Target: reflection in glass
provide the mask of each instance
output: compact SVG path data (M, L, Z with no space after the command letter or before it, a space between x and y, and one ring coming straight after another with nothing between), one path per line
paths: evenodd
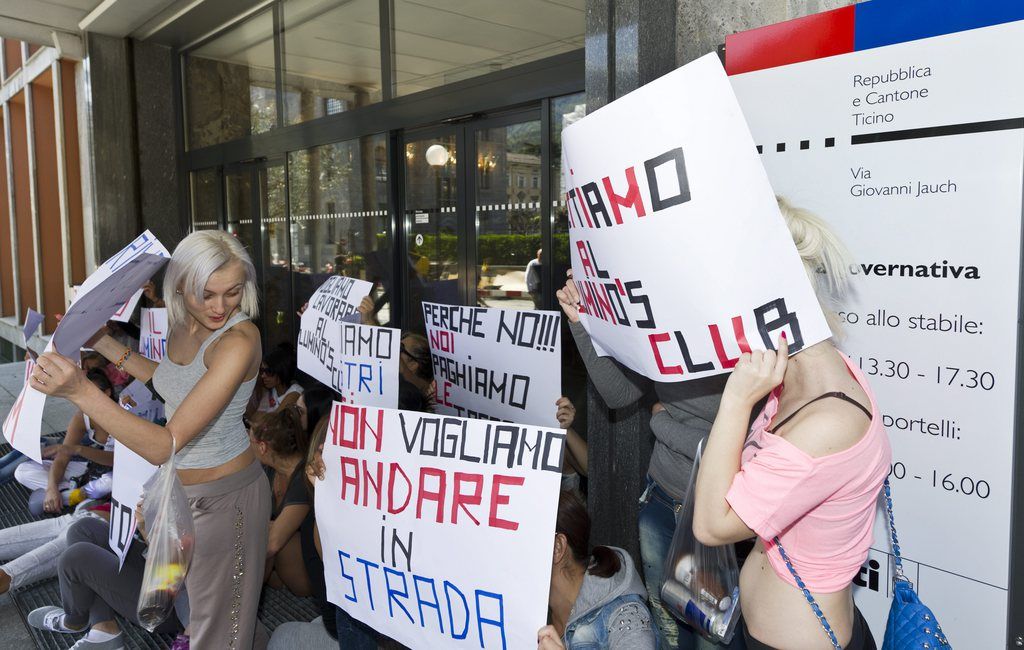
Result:
M476 131L476 202L478 283L477 300L481 306L527 309L543 309L543 271L544 255L541 249L541 193L539 179L541 172L541 124L539 120Z
M289 273L290 266L286 210L286 181L284 164L259 168L260 229L262 233L261 242L261 287L262 291L261 302L264 349L269 350L284 342L295 343L291 328L293 311L291 307Z
M381 101L381 72L378 0L350 0L346 3L335 0L291 0L284 4L284 34L283 39L285 124L295 124Z
M585 92L551 99L551 166L550 175L553 218L554 277L557 290L564 282L566 270L570 268L569 251L567 207L565 202L567 190L564 184L562 174L562 143L561 136L562 130L586 115Z
M220 227L219 216L219 195L218 186L219 180L218 171L215 167L192 172L190 176L191 188L191 202L192 230L216 229Z
M387 142L386 135L378 134L353 140L326 145L289 154L289 162L292 262L296 306L301 306L318 286L331 275L336 274L367 280L375 284L372 294L379 323L388 324L391 320L391 301L394 291L391 280L393 260L391 249L388 206Z
M463 80L582 48L584 44L584 0L476 0L469 2L462 0L394 0L397 95L405 95Z
M272 13L266 11L246 21L210 42L188 53L185 66L188 139L189 147L194 149L263 133L277 126Z
M407 228L409 257L407 261L408 290L406 323L409 330L421 331L423 322L421 302L425 301L452 304L461 304L458 287L459 273L459 249L457 199L457 152L455 135L407 141L405 147L405 223Z

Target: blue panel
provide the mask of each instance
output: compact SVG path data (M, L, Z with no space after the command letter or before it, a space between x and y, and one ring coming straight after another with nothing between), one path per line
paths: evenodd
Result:
M854 50L862 50L1019 20L1024 20L1024 0L874 0L855 5L855 29Z

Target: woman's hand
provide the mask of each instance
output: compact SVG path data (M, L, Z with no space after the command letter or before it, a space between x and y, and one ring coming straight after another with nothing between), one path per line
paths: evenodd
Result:
M374 302L370 295L366 295L361 301L357 308L360 318L362 324L369 325L380 326L374 308Z
M576 409L572 402L567 397L563 396L556 401L557 410L556 411L556 418L559 424L562 429L567 429L571 427L574 421L576 413Z
M742 354L727 382L723 395L723 401L730 400L744 407L751 407L783 381L788 361L788 344L784 332L778 339L778 351L768 350Z
M56 352L45 352L39 357L30 379L32 387L47 395L66 398L74 402L76 398L82 395L91 384L87 379L85 373L70 359Z
M567 272L567 280L565 286L556 292L556 296L563 311L571 323L577 323L580 319L579 315L580 297L574 282L571 268Z
M60 513L63 505L61 495L59 491L56 487L51 486L46 488L45 497L43 503L43 511L49 513Z
M663 404L660 401L653 404L651 408L651 415L653 416L662 411L666 410Z
M323 446L322 442L318 447L310 462L306 466L306 475L310 483L314 483L318 480L324 480L326 468L322 458Z
M564 645L560 636L552 625L547 625L539 630L538 635L538 650L553 650L564 649Z

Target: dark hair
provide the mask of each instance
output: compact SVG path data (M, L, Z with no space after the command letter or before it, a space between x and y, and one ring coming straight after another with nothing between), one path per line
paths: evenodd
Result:
M321 384L317 383L318 384L304 391L302 395L303 402L305 403L307 418L307 433L311 436L317 424L324 415L331 412L333 402L338 395L333 390Z
M604 578L611 577L621 569L621 562L615 550L605 546L590 547L591 520L584 504L573 492L561 491L559 498L556 522L556 533L564 535L575 562L586 567L589 574Z
M277 377L286 389L293 383L296 369L296 355L292 350L282 347L278 347L265 356L263 360L263 366L266 367L268 373Z
M304 456L308 448L308 436L301 424L301 415L297 406L291 405L268 414L252 427L252 433L255 439L268 443L269 447L279 456L289 456L297 453Z
M112 383L104 370L97 368L88 370L86 374L88 380L112 397L113 397L113 387Z
M408 356L418 363L416 374L419 378L429 382L433 380L434 376L430 350L428 341L424 336L410 333L402 337L402 342L408 342L407 346L402 346Z

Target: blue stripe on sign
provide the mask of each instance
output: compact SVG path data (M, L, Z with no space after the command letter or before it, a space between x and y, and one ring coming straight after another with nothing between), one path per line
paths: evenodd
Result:
M862 50L1015 21L1024 19L1024 3L1020 0L874 0L855 5L855 27L854 50Z

